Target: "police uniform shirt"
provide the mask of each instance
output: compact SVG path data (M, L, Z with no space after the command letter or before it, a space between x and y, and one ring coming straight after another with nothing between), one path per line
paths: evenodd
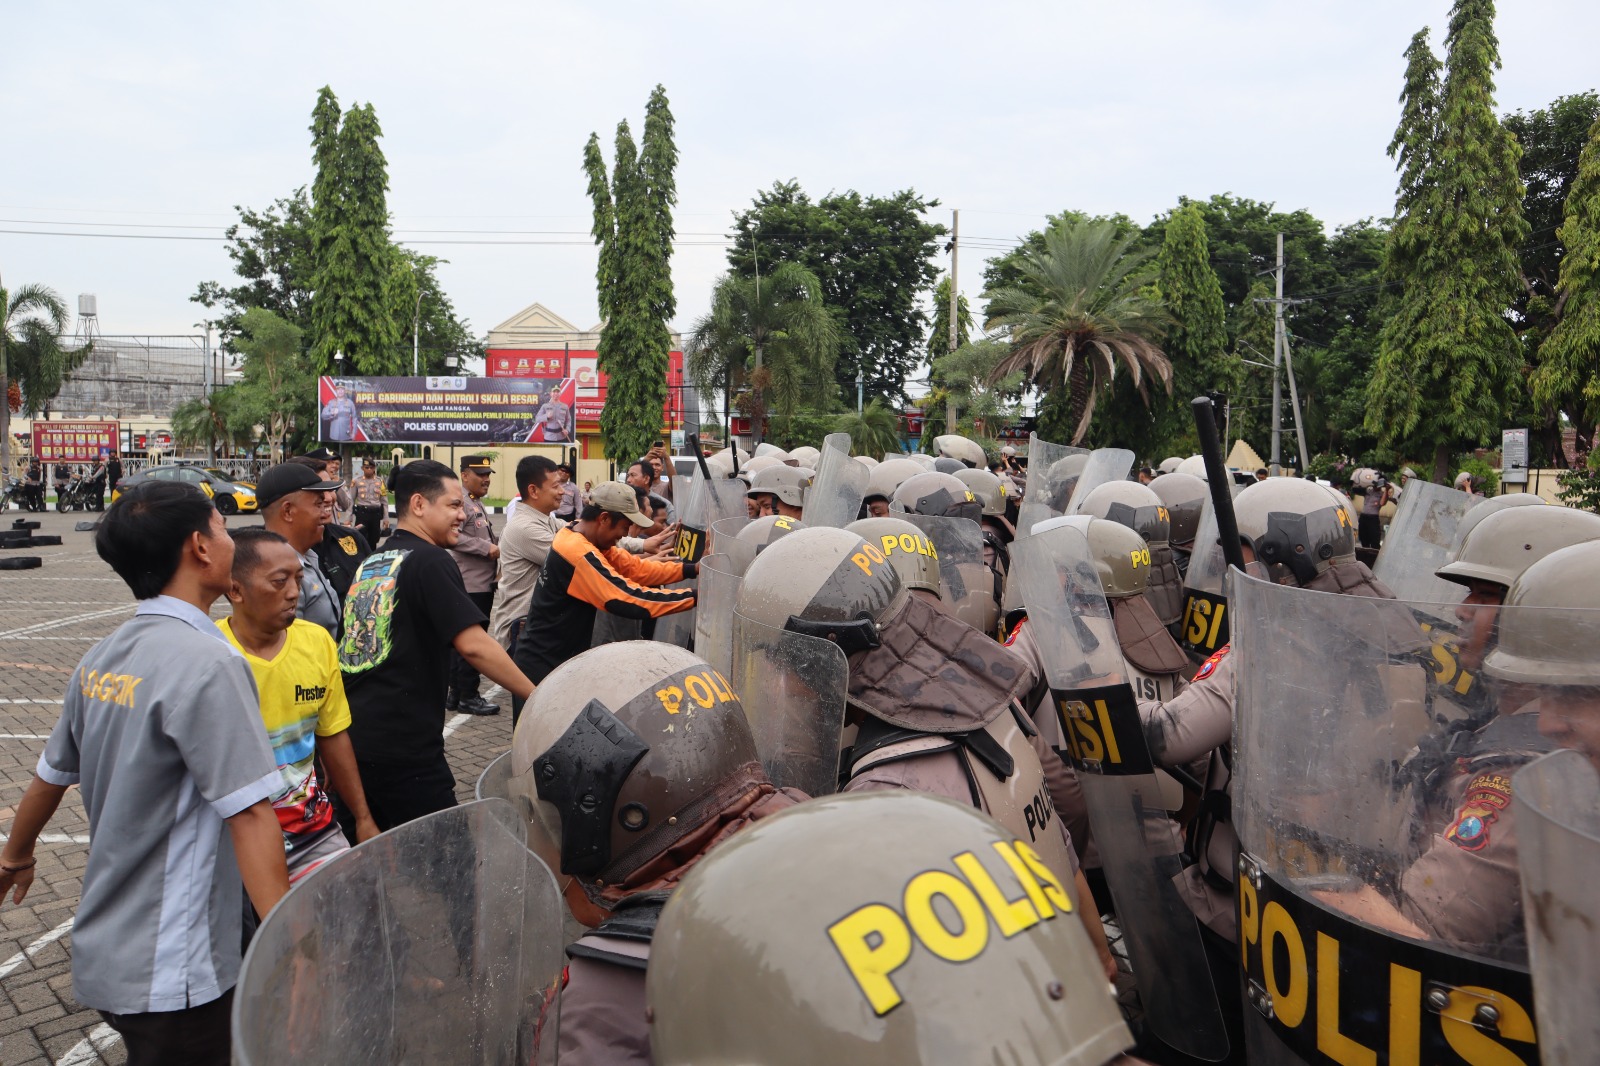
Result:
M489 554L498 541L494 533L482 501L469 495L464 500L464 516L458 541L450 550L460 569L467 593L478 594L494 591L498 564Z
M341 613L338 597L323 573L315 549L309 549L299 556L302 569L300 592L296 612L298 618L315 623L337 638Z
M134 617L87 653L71 676L61 714L37 766L38 777L55 786L79 785L94 844L87 859L73 932L73 995L82 1004L112 1013L171 1011L212 1002L236 984L240 963L242 882L225 820L270 797L282 781L257 708L256 688L249 668L206 614L187 602L163 596L141 602Z

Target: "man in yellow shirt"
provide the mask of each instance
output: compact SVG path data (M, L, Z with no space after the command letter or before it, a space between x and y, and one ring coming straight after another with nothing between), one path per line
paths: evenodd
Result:
M348 846L335 819L331 797L318 776L318 758L339 798L354 815L358 843L379 833L368 809L349 736L350 716L335 642L322 626L295 618L301 572L300 557L284 537L263 528L245 528L234 532L235 553L229 597L234 613L217 624L228 640L246 659L256 680L262 717L283 780L271 800L283 832L291 884Z

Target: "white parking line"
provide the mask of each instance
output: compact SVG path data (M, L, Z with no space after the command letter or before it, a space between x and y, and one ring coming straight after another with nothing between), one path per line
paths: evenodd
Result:
M47 740L49 735L35 734L0 734L0 739L33 740ZM48 701L52 703L58 701Z
M102 1023L91 1030L86 1038L73 1047L66 1055L56 1061L55 1066L85 1066L102 1061L104 1056L120 1042L120 1036L108 1024Z
M24 962L30 961L39 950L64 936L72 927L74 919L70 917L65 921L30 944L0 965L0 980L17 970Z
M136 608L138 604L128 604L93 612L87 612L48 622L40 623L8 631L0 632L0 638L15 638L125 613Z
M15 705L58 704L62 701L59 699L35 698L4 698L0 700L0 704Z
M52 844L70 843L75 844L88 844L90 840L89 834L41 833L37 839L37 843ZM3 843L9 838L5 835L0 833L0 843Z
M451 735L464 723L473 716L461 713L458 713L452 717L450 721L443 727L443 736L447 737Z

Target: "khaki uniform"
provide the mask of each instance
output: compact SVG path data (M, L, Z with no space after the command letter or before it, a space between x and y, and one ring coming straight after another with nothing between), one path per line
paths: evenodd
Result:
M460 569L467 593L480 593L494 592L498 562L489 557L490 548L498 542L481 501L468 495L464 501L465 516L457 544L450 549Z
M1454 804L1454 815L1445 827L1433 833L1423 854L1401 877L1401 911L1433 936L1479 955L1521 962L1525 946L1515 813L1511 779L1517 768L1555 747L1538 735L1536 727L1540 704L1536 699L1511 715L1493 721L1478 733L1489 742L1478 751L1459 760L1445 787Z
M510 632L513 624L527 615L534 587L555 536L564 524L558 520L524 503L516 508L506 526L501 539L500 574L489 634L510 651Z

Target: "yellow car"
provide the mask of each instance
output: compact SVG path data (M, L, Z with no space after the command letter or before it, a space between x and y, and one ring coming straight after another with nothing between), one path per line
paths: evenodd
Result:
M212 497L219 512L225 515L252 514L259 510L254 486L231 480L221 470L188 465L161 465L148 468L123 478L113 487L112 502L123 492L149 479L187 482L198 485L208 496Z

